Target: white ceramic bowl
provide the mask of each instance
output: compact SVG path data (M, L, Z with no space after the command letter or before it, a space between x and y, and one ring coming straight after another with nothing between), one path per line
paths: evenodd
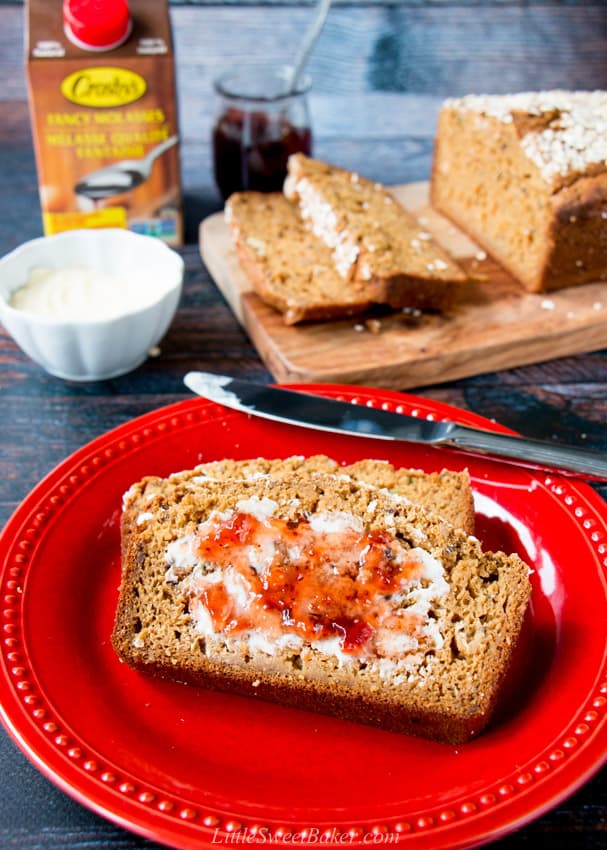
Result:
M182 290L184 263L180 256L159 239L117 229L67 231L57 235L35 239L23 244L0 260L0 320L24 352L50 373L61 378L78 381L107 379L133 370L145 360L150 349L162 339L173 319ZM80 321L51 319L13 308L9 303L12 293L26 282L32 269L38 267L58 269L73 266L84 266L124 279L130 274L143 275L159 290L153 301L143 298L141 306L108 319Z

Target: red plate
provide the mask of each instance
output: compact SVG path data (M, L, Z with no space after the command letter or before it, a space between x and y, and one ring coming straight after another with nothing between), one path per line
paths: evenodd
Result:
M497 837L541 814L581 785L604 762L607 746L607 675L605 651L607 536L607 506L585 484L439 449L342 437L253 419L196 398L141 417L88 444L65 461L34 490L13 516L0 540L2 607L0 698L4 723L20 747L45 775L80 802L130 830L179 848L205 848L238 829L233 843L346 844L356 847L387 843L434 850L469 847ZM533 602L507 693L492 727L472 743L456 747L393 734L327 717L157 680L135 672L118 662L109 641L119 582L119 518L122 493L143 474L165 474L216 458L322 452L346 462L370 455L426 470L470 467L477 502L478 533L486 546L519 552L533 568ZM489 421L426 399L363 388L321 386L306 389L359 403L497 429Z

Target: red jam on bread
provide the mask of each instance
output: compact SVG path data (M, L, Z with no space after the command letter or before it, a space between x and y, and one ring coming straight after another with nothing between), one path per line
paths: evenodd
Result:
M289 635L315 647L332 646L341 654L385 658L400 657L403 652L417 650L424 636L430 594L448 590L440 564L425 551L408 547L386 530L368 530L357 516L336 511L290 520L273 516L269 500L211 516L194 534L180 540L168 553L170 580L178 580L189 574L188 593L192 615L203 632L231 636L261 633L270 641Z

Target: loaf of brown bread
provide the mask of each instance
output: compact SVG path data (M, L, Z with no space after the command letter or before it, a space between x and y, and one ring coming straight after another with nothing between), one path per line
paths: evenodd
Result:
M607 278L607 92L571 92L559 90L496 96L469 96L445 101L439 116L431 184L431 203L464 230L530 291L548 291Z
M335 267L343 278L369 287L374 301L398 307L406 306L422 309L448 310L454 304L466 275L453 259L383 185L371 181L355 173L308 157L303 154L294 154L288 160L288 174L284 187L285 195L298 204L303 219L310 224L314 233L332 252Z
M476 539L399 495L344 474L303 471L271 475L254 466L246 477L204 475L143 479L125 495L122 523L122 582L112 642L120 657L133 668L184 682L238 692L453 743L462 742L481 731L490 718L518 636L529 597L528 569L518 557L483 552Z

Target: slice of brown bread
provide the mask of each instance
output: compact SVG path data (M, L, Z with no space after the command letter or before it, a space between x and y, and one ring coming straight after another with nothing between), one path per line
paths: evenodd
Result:
M341 318L366 312L374 302L368 285L352 284L340 277L335 270L330 252L303 223L295 206L279 193L242 192L233 194L226 203L225 213L240 264L254 290L263 301L282 313L286 324L295 324L300 322Z
M322 474L343 474L402 496L414 503L441 516L455 526L461 528L470 534L474 533L474 503L468 470L459 472L448 470L429 473L416 469L396 468L387 461L372 459L366 459L350 465L341 466L338 462L324 455L306 456L299 455L281 459L258 458L241 460L226 459L199 465L195 468L174 474L167 479L173 484L182 482L192 484L231 479L255 478L263 476L286 479L294 475ZM140 512L146 511L146 504L164 484L164 478L148 478L145 488L140 492L138 508Z
M199 481L194 487L188 480L153 480L141 513L141 497L151 481L137 482L126 495L122 522L123 572L112 641L122 660L137 669L193 684L229 690L453 743L466 741L488 724L522 624L529 596L528 568L517 556L482 552L478 540L402 498L342 474L308 474L282 478L260 475L249 478Z
M288 198L298 203L303 220L310 222L315 235L331 249L336 268L344 278L370 286L375 301L398 307L445 310L453 306L466 275L453 259L420 224L417 219L405 210L383 185L371 182L355 173L308 157L302 153L290 156L284 190Z
M344 471L354 478L403 496L412 502L444 518L457 527L472 535L475 529L474 504L469 474L467 470L459 472L447 470L429 473L414 469L396 468L387 462L371 459L367 459L350 465Z

